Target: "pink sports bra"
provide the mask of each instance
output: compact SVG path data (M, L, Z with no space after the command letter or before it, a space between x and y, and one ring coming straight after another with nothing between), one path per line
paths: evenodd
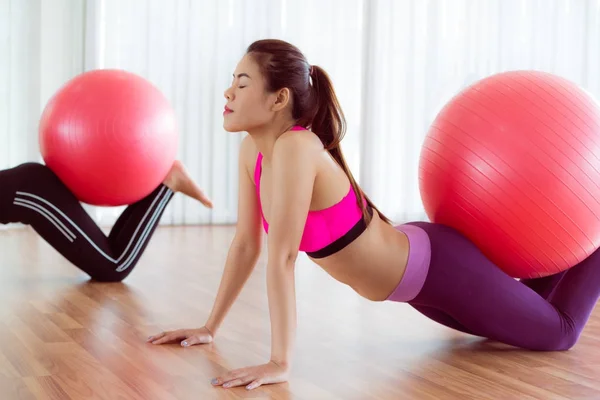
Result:
M341 250L358 237L365 230L367 226L351 184L349 190L343 199L334 205L322 210L309 210L299 248L313 258L322 258ZM262 155L259 151L254 172L255 184L265 231L268 235L269 226L264 216L260 199L260 181L262 170ZM305 128L295 125L291 130L304 130ZM368 212L372 216L372 208L368 206Z

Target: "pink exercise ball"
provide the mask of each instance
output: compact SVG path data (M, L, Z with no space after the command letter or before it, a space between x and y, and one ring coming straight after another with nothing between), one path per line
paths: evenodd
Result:
M63 86L50 100L42 113L39 129L39 141L41 154L46 164L74 194L81 202L102 206L119 206L133 203L150 194L166 177L175 159L178 147L178 136L175 112L163 94L152 84L140 76L121 70L95 70L78 75Z
M437 116L426 137L421 153L419 173L421 197L430 220L455 228L475 243L484 254L509 275L518 278L542 277L569 269L593 253L600 245L600 106L591 95L567 79L548 73L533 71L511 71L490 76L466 88L452 99Z

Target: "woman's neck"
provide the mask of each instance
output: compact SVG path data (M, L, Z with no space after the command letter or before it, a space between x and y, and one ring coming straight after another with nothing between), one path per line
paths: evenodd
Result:
M281 135L292 128L296 123L292 120L287 120L276 123L272 123L256 129L250 130L248 132L256 144L258 151L262 154L264 159L268 162L270 162L275 142Z

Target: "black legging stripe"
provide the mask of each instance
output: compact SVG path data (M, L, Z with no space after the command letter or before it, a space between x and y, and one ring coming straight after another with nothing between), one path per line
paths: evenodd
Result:
M52 246L74 264L95 279L105 281L116 281L124 279L136 264L143 253L167 205L175 193L161 183L150 195L126 208L113 227L107 238L83 208L80 203L52 171L43 165L35 163L27 163L8 170L0 171L0 223L19 222L30 225Z
M114 258L107 254L95 243L90 239L80 227L55 205L42 197L28 192L17 191L13 204L37 209L38 212L43 212L43 216L49 216L52 222L56 221L60 225L59 230L68 238L76 239L78 237L66 227L59 219L62 219L80 233L83 238L106 259L117 266L116 270L121 271L127 268L131 263L132 258L139 252L140 245L148 236L147 234L157 220L157 216L161 214L166 204L174 192L163 186L139 222L126 247L118 258ZM138 237L138 232L143 226L143 233ZM137 241L132 250L132 246L137 236ZM121 261L127 256L128 256L122 264ZM150 211L153 213L149 220Z

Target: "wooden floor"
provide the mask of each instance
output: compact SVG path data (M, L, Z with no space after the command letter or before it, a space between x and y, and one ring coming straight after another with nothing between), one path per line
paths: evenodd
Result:
M154 346L144 343L147 335L166 329L202 326L211 308L233 231L231 227L159 228L139 265L123 284L90 284L84 276L28 229L0 232L0 399L144 399L236 399L240 398L307 399L600 399L600 315L597 309L574 350L561 353L537 353L515 350L437 326L404 304L368 302L330 278L302 255L297 268L298 316L299 326L295 365L290 382L247 391L243 388L227 389L211 387L209 379L225 370L265 362L269 356L269 324L265 283L264 257L230 314L213 344L185 349L177 345Z

